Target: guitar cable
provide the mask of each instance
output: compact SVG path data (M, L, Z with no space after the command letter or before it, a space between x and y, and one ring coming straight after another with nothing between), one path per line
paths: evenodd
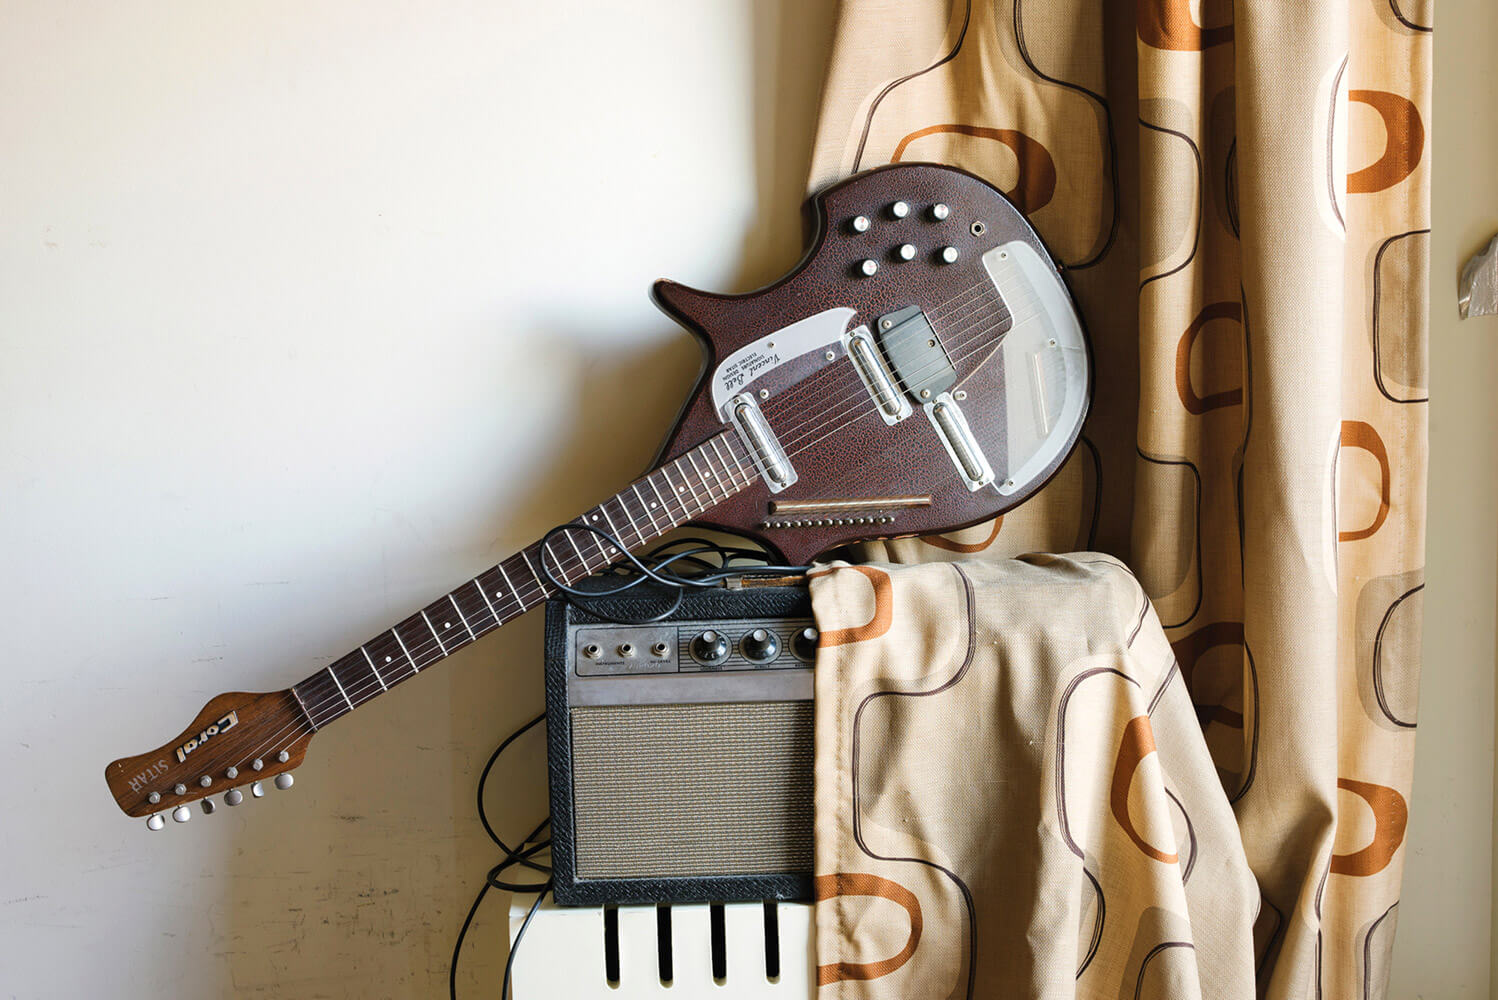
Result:
M563 598L596 618L622 625L649 624L666 618L680 607L688 590L715 587L746 572L804 575L811 567L776 565L763 549L727 544L700 536L684 536L655 547L642 560L629 553L623 543L609 532L587 525L571 523L554 528L542 539L542 572ZM536 894L511 944L503 972L500 1000L510 998L514 962L528 927L552 885L552 867L533 858L551 847L550 836L537 840L551 823L549 814L513 847L500 838L488 818L485 802L486 783L501 756L516 740L545 720L544 711L509 734L492 753L481 772L476 789L476 809L485 833L504 855L487 873L461 926L455 942L449 973L449 1000L457 1000L457 970L463 942L489 889ZM581 527L596 533L625 555L626 561L588 579L598 581L589 587L573 587L556 579L546 561L547 541L560 532ZM673 593L671 604L659 614L636 620L620 618L591 603L626 592L647 582ZM525 868L545 877L544 881L514 882L501 877L512 868ZM624 581L610 586L608 580Z

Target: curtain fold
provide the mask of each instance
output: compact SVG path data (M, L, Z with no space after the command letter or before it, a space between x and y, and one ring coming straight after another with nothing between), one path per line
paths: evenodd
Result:
M1312 4L1169 0L1110 5L1099 0L843 0L814 149L812 187L884 162L948 162L986 177L1020 205L1064 266L1090 332L1097 375L1093 409L1077 452L1041 494L996 522L944 536L864 546L861 558L911 563L1093 549L1117 556L1136 573L1168 636L1262 895L1252 947L1261 997L1382 997L1395 925L1417 710L1426 471L1426 352L1431 4L1417 0L1329 0ZM899 996L877 978L828 987L855 996Z

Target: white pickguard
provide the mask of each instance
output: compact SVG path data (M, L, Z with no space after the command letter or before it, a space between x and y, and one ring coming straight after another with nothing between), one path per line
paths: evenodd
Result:
M715 411L721 416L726 416L726 405L746 385L777 366L808 353L837 345L840 353L844 333L857 310L846 307L835 307L805 318L780 329L733 352L718 365L712 376L712 395Z

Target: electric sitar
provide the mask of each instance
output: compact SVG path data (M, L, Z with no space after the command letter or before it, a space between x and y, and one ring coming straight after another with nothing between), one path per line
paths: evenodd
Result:
M743 534L797 565L838 546L868 539L955 530L1000 515L1035 493L1060 467L1078 438L1090 399L1089 359L1085 333L1059 269L1028 222L998 190L967 172L932 164L901 164L864 172L817 193L807 206L812 235L803 258L785 277L752 294L719 296L662 280L652 288L656 302L700 340L704 368L650 472L560 529L479 574L286 690L270 693L226 693L213 698L183 732L157 749L108 764L105 778L121 810L161 830L166 813L185 823L196 800L204 811L263 794L265 780L288 788L313 736L338 719L553 596L555 580L570 586L687 522Z

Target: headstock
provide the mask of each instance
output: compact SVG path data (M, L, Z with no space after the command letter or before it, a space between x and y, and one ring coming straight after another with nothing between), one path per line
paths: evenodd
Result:
M253 797L263 795L263 781L273 779L277 788L290 788L293 779L289 772L300 765L313 732L291 689L269 693L224 693L212 699L182 733L154 751L114 761L106 767L105 779L120 809L132 817L149 817L148 826L157 831L165 825L161 814L170 813L179 823L191 819L190 803L203 800L202 810L209 814L217 807L213 797L222 793L225 805L239 805L247 793Z

